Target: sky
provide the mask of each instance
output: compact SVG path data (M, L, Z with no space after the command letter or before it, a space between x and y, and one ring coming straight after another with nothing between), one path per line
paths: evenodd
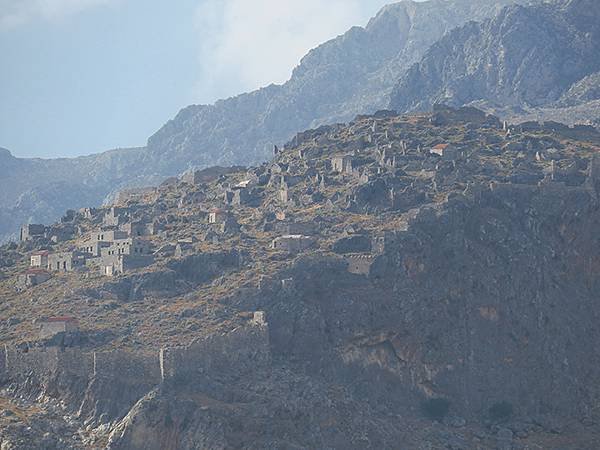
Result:
M0 146L9 149L15 156L49 158L78 156L111 149L145 145L147 139L182 108L190 104L206 104L274 83L285 82L303 55L319 44L340 34L355 25L364 26L381 7L394 0L0 0Z

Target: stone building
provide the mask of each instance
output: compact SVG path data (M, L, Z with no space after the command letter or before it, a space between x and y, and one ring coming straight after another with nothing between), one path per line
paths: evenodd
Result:
M64 252L51 254L48 255L48 271L69 272L85 267L86 255L78 251L72 251L68 252Z
M127 234L128 237L138 237L151 236L156 235L159 229L159 224L156 222L132 221L134 222L129 222L120 226L119 230Z
M217 166L199 170L189 170L182 175L181 180L186 183L194 185L209 183L218 179L222 176L242 170L243 168L239 166L227 167L222 167Z
M316 242L314 238L308 236L298 235L285 235L274 239L272 242L272 249L284 251L290 253L298 253L303 251L313 246Z
M48 318L38 321L40 327L39 336L40 339L48 339L60 333L71 333L79 331L79 324L78 320L72 317L55 317L53 318Z
M91 208L87 207L89 208L81 208L78 212L80 216L87 220L92 220L96 217L97 213L97 211L95 208Z
M214 209L209 212L208 220L210 224L220 224L225 222L231 215L228 211L221 209Z
M128 238L124 239L116 239L111 242L109 246L101 249L101 256L103 257L107 256L128 255L136 256L137 255L147 255L151 254L151 243L145 240L134 238Z
M125 273L132 270L149 266L155 261L152 255L139 255L117 254L115 255L102 256L101 261L101 269L103 274L107 276L113 276Z
M147 204L154 203L158 196L158 192L157 188L153 187L147 187L143 188L136 188L126 189L121 191L117 193L114 204L124 206L131 202L132 203Z
M48 264L48 258L49 252L47 251L40 251L32 254L30 258L30 267L35 268L47 268Z
M20 241L22 242L31 240L35 238L39 238L44 237L46 229L45 225L37 224L26 224L21 227L20 234Z
M446 160L453 160L457 159L460 155L459 149L453 144L443 143L444 144L439 144L432 147L429 152L431 155L435 155L440 157Z
M116 230L107 230L101 229L88 233L78 244L79 251L90 254L94 257L99 257L102 253L102 249L109 248L114 241L126 239L130 236L126 231Z
M103 226L119 226L124 224L128 222L129 211L128 208L112 207L105 213L103 221Z
M372 254L381 254L385 253L387 249L397 241L397 238L395 233L391 231L385 231L380 233L373 237L371 244L371 250Z
M15 289L19 292L27 289L31 287L36 286L43 283L51 278L51 274L45 270L41 269L30 269L25 272L18 275L15 285Z
M352 156L348 155L339 155L335 156L331 159L332 171L340 173L352 173L353 169L353 160Z

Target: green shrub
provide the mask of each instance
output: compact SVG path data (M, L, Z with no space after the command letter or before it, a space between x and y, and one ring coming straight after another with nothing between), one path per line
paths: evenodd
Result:
M444 417L448 414L450 407L450 403L447 399L441 398L433 398L427 400L423 402L422 407L424 414L429 418L433 420L442 421Z
M489 418L495 421L500 421L508 419L513 413L513 406L511 403L503 401L504 402L499 402L492 405L489 409Z

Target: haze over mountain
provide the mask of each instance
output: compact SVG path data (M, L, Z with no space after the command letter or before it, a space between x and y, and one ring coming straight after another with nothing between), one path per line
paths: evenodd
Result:
M193 105L184 109L149 139L146 148L113 151L89 157L43 161L13 158L5 153L6 164L0 165L0 235L4 238L15 233L20 222L46 222L55 219L68 207L74 208L101 203L106 196L124 187L153 184L193 167L259 163L271 155L272 145L284 143L298 131L328 123L346 121L361 113L369 113L388 107L393 97L392 106L400 111L426 108L437 100L447 82L457 91L451 103L478 102L510 117L519 101L533 101L536 114L544 114L543 108L553 107L547 116L556 111L553 101L570 108L572 117L587 118L590 108L579 109L583 103L594 106L597 79L592 44L596 41L593 18L598 6L580 2L560 2L560 7L543 6L546 15L537 16L538 9L517 7L501 12L502 8L516 2L511 0L433 0L423 3L405 1L385 7L365 28L355 27L343 35L320 46L304 57L287 83L268 87L209 105ZM520 65L512 64L494 53L504 41L511 45L506 52L516 59L531 49L540 48ZM544 77L540 89L532 90L520 72L522 67ZM463 52L471 53L474 74L466 78ZM552 75L552 69L562 64L574 70L566 77ZM71 195L52 196L58 182L67 187ZM566 33L565 39L536 28L549 25L555 33ZM485 20L501 13L482 25L467 22ZM435 63L442 55L449 67ZM519 37L523 33L531 38L532 45ZM578 44L569 43L572 38L581 38ZM431 72L431 79L425 79L426 70ZM502 28L507 22L514 30ZM478 58L488 61L485 68ZM532 112L521 108L520 114ZM557 45L547 45L549 39ZM526 28L531 19L532 29ZM421 85L428 87L420 93Z
M400 80L392 95L391 107L403 111L428 111L436 103L463 105L474 102L517 112L542 108L555 108L572 107L600 99L599 81L600 57L598 50L600 43L600 3L592 0L572 0L530 7L517 5L508 7L495 17L480 23L470 23L449 33L431 47L421 61L413 66ZM569 121L568 114L562 119Z

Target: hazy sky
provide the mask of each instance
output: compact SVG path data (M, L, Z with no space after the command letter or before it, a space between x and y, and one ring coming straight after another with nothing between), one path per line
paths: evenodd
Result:
M187 104L207 103L275 82L280 83L288 79L292 69L306 52L320 43L342 33L353 25L363 25L385 4L393 0L0 0L0 145L23 157L53 157L82 155L119 147L144 145L148 137Z

